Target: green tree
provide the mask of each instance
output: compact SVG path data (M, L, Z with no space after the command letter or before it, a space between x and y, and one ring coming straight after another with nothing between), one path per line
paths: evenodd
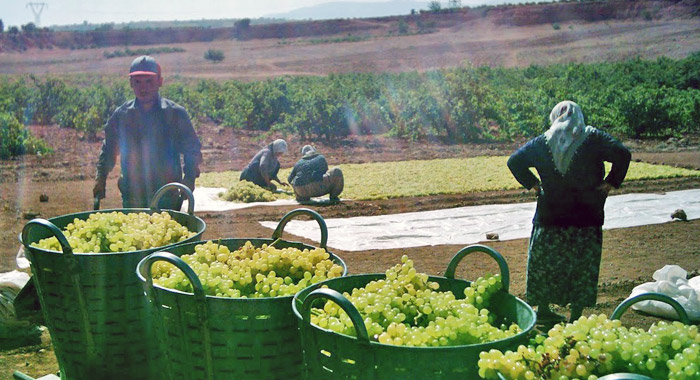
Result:
M432 12L437 12L441 11L442 7L440 2L438 1L430 1L428 4L428 9Z
M37 28L35 24L31 22L21 26L22 30L22 32L27 34L31 34L37 31Z
M398 30L399 34L407 34L409 30L409 28L407 22L402 18L403 19L399 19L398 26Z
M250 22L252 21L248 18L244 18L234 22L234 27L237 29L248 29L250 26Z
M4 31L4 24L1 18L0 21L0 33L3 33Z

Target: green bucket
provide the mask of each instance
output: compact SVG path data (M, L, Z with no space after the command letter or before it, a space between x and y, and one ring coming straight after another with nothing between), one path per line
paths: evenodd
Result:
M200 240L206 226L204 221L193 215L193 195L189 189L179 184L167 184L156 193L149 209L123 209L103 210L70 214L48 219L34 219L25 225L20 237L31 265L33 276L46 326L49 330L62 379L76 380L89 379L156 379L159 375L154 364L158 353L151 332L150 318L146 317L147 303L135 271L140 260L153 252L173 245L145 250L117 253L88 253L74 254L61 230L75 219L86 219L92 214L119 211L125 214L143 212L150 213L161 212L154 207L164 193L178 187L187 194L190 206L187 213L165 210L175 220L197 234L184 242ZM30 245L50 236L55 236L61 245L63 252L40 249Z
M159 342L163 351L161 370L168 379L188 380L239 379L292 380L301 378L302 368L302 353L297 321L292 312L291 306L292 296L268 298L230 298L205 295L199 280L194 272L179 256L193 253L197 242L176 246L166 252L154 253L143 259L138 266L138 276L150 301ZM248 240L256 247L275 242L274 246L280 248L315 249L315 247L300 243L280 239L285 225L294 216L304 214L311 216L318 222L321 230L320 248L326 249L327 229L325 222L319 214L309 209L298 209L290 212L282 218L270 239L227 239L215 240L218 244L225 245L232 251L242 247ZM166 261L175 265L186 274L194 289L194 293L188 293L153 285L151 267L156 261ZM340 258L329 252L333 261L343 267L343 277L347 272L346 265Z
M464 298L464 290L471 282L454 278L455 269L463 257L474 252L485 252L497 261L501 272L503 289L492 296L490 310L499 318L496 323L507 320L518 324L522 332L510 338L479 344L438 347L412 347L388 345L370 341L362 318L350 301L341 294L366 285L372 281L385 278L384 274L357 275L331 279L304 289L294 297L292 306L300 327L304 357L304 365L307 379L350 379L365 380L428 379L432 380L455 379L461 380L478 378L478 361L480 352L495 349L501 350L514 348L528 340L529 334L535 324L535 314L532 308L523 301L508 293L509 274L506 262L497 251L482 245L472 245L462 249L453 257L443 277L430 276L429 280L439 283L440 291L452 291L457 298ZM357 332L357 337L348 336L324 329L310 323L310 314L313 301L319 298L326 298L338 304L349 315Z

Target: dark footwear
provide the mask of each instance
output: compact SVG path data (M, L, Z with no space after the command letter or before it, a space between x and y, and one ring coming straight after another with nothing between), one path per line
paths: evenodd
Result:
M335 204L340 203L340 199L337 197L331 197L330 196L329 201L331 204Z
M543 313L537 314L536 320L538 325L553 325L564 322L567 317L551 312L547 313Z

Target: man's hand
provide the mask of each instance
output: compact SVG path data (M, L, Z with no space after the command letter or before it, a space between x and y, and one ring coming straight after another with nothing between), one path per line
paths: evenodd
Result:
M183 184L189 188L192 192L194 192L195 186L195 179L191 179L186 177L182 180L182 184Z
M106 196L106 181L102 180L96 180L93 190L93 197L100 199L104 199Z

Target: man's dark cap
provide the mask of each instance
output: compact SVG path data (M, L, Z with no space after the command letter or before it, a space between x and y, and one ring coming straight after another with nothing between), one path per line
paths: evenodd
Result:
M133 60L130 67L129 76L142 75L160 75L160 65L156 62L154 58L145 55L137 58Z

